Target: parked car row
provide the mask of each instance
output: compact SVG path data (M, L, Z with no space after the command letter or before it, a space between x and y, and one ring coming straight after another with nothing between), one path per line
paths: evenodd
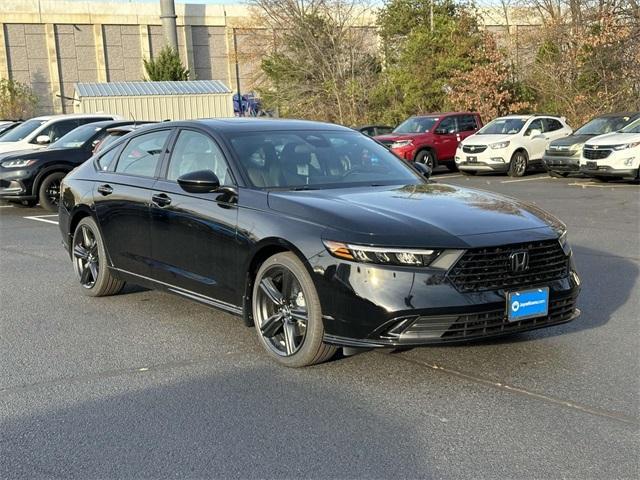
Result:
M59 195L60 181L68 172L88 159L100 148L109 144L115 139L129 132L141 123L123 119L115 115L96 114L82 115L58 115L33 118L22 123L0 137L0 199L19 202L26 206L33 206L38 203L47 210L57 211Z
M441 164L453 171L458 170L464 174L473 175L483 172L505 173L518 178L533 169L547 170L554 176L565 176L573 172L579 173L602 180L614 178L640 179L640 139L639 132L640 112L614 113L596 117L575 131L567 123L565 118L552 115L512 115L496 118L484 126L478 112L450 112L411 117L387 134L373 136L377 140L384 144L400 157L408 161L424 164L432 168ZM360 131L371 135L372 127L361 127Z

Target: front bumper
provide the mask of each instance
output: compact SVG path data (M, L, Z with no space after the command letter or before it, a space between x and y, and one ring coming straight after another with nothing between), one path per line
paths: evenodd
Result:
M543 161L545 166L547 170L565 173L575 173L579 172L580 168L580 161L579 156L577 157L558 156L548 155L545 154L543 157Z
M466 153L460 148L456 151L455 162L459 170L466 171L491 172L503 173L509 170L510 153L504 149L495 150L487 147L484 151L475 153ZM469 162L470 157L476 160Z
M374 266L342 261L335 263L335 259L320 255L312 265L324 315L325 343L357 347L393 347L458 342L525 331L568 322L578 317L576 300L580 290L580 281L571 261L568 273L565 277L525 288L549 287L549 316L511 322L507 321L507 292L523 288L475 292L461 292L454 286L444 272L440 273Z
M36 198L34 192L32 192L33 180L35 176L34 171L30 169L5 169L0 166L0 199L11 200L31 200Z
M598 165L597 168L588 168L587 166L581 165L580 168L580 172L584 175L590 177L606 177L617 178L634 179L638 178L639 169L620 169L614 168L610 166L604 165Z

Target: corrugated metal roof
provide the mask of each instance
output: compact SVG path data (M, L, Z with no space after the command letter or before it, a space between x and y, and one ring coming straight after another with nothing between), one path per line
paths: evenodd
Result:
M195 80L193 81L155 81L93 83L76 83L75 87L79 98L81 97L143 96L148 95L191 95L214 94L228 94L232 92L225 84L217 80Z

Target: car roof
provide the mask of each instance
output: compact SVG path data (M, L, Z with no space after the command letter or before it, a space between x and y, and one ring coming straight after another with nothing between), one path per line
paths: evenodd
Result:
M92 122L86 124L82 126L88 126L99 127L108 129L114 127L118 127L133 124L136 122L132 120L103 120L105 121Z
M479 115L479 112L461 111L458 112L439 112L420 114L411 116L410 118L415 118L436 117L443 117L461 115Z
M33 117L27 120L43 120L47 121L68 118L87 118L106 117L104 118L110 117L112 118L116 116L115 114L103 113L88 114L86 113L76 113L72 114L68 114L48 115Z
M265 118L254 118L236 117L234 118L202 119L183 121L164 122L160 125L167 126L193 126L197 125L209 128L213 130L229 133L265 131L328 130L336 131L353 132L351 128L346 127L330 123L304 120Z

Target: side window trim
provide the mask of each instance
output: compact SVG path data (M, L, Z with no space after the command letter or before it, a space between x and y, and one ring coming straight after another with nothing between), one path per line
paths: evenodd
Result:
M157 178L162 181L174 183L178 183L174 180L170 180L167 178L169 167L174 152L175 146L182 131L191 131L205 136L211 140L218 149L225 163L228 172L233 183L225 186L237 187L238 183L235 177L236 177L231 167L229 159L225 153L225 151L217 140L211 135L207 131L189 126L187 126L174 128L174 133L172 135L165 154L159 174Z
M175 133L175 128L166 127L142 132L134 136L127 141L122 143L118 148L121 150L117 153L117 158L112 169L108 172L116 175L129 176L141 178L151 178L157 180L160 176L161 168L167 155L168 147ZM164 131L169 131L169 134L162 148L161 154L153 176L140 175L123 172L117 172L116 169L124 149L133 141L139 137L153 133L161 132Z

